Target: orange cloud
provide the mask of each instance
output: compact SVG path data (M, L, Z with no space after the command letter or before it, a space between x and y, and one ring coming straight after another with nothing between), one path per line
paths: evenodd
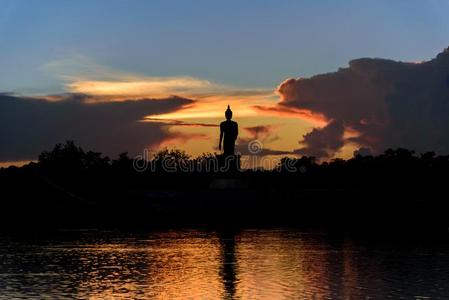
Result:
M267 115L271 115L283 117L298 118L305 120L320 126L324 126L328 123L328 119L322 114L313 112L313 111L306 109L300 109L288 107L282 105L268 106L254 105L253 107L254 109Z
M212 90L216 85L206 80L202 80L189 77L168 77L164 78L160 77L146 77L134 80L118 81L93 81L89 80L85 81L77 81L67 84L68 89L72 92L79 93L84 93L92 95L108 96L137 97L163 97L168 95L189 93L191 94L197 92Z

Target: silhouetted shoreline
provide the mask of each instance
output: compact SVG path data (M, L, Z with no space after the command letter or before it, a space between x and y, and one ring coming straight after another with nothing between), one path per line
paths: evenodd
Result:
M135 171L135 161L123 154L115 161L91 151L85 152L71 141L39 156L39 161L19 168L11 167L0 170L0 182L2 193L2 222L4 226L41 228L74 227L103 225L116 227L129 226L279 226L327 226L354 229L365 227L401 228L407 230L412 228L448 231L448 190L445 178L449 167L449 156L437 156L431 152L420 155L405 149L387 150L384 154L377 156L358 156L349 160L336 160L319 164L313 158L305 157L298 159L284 158L276 170L267 171L257 170L214 172L203 169L199 170L168 172L161 165L161 159L170 159L178 166L186 161L196 165L213 158L211 154L193 160L181 151L162 151L153 158L155 168L143 171Z

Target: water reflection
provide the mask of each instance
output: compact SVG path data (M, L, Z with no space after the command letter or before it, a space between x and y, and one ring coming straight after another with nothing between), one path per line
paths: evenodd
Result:
M445 276L449 270L449 248L445 239L436 243L408 243L362 241L341 236L331 236L324 233L293 230L278 230L210 231L189 230L139 233L95 232L77 232L36 239L3 236L0 245L0 299L54 298L125 299L335 299L431 298L447 299L449 295Z
M224 289L224 299L235 299L237 280L236 273L237 263L235 245L235 231L225 231L219 233L220 244L221 248L222 257L221 261L220 276L223 283Z

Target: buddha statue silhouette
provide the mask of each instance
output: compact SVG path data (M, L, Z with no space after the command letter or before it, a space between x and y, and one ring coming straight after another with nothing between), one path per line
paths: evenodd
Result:
M223 152L224 156L229 156L234 155L235 144L238 134L238 126L237 122L231 120L232 118L232 113L229 104L225 113L226 121L221 122L220 127L220 133L219 150L222 150L222 143L223 141Z

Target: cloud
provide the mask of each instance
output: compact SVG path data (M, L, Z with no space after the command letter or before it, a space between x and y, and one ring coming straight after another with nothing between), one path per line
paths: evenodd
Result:
M96 150L114 156L123 151L128 151L132 154L142 153L143 148L157 146L170 136L163 123L143 123L144 116L173 112L193 103L193 100L179 97L173 97L162 99L137 99L120 101L98 102L93 101L91 96L83 94L67 94L51 100L14 96L2 94L0 98L0 138L2 142L0 149L0 161L35 159L39 153L43 150L52 148L55 144L72 138L83 147Z
M264 114L265 115L271 115L281 117L293 117L300 118L304 120L308 121L314 124L324 126L328 121L325 116L319 113L315 113L309 110L303 109L298 109L293 107L289 107L284 105L253 105L252 108L256 111Z
M210 90L219 87L209 81L197 79L189 77L146 77L132 80L110 81L93 81L89 80L85 81L77 81L67 84L68 89L72 92L77 93L85 93L93 95L112 96L135 97L146 96L146 95L159 97L174 94L188 93L192 94Z
M157 122L169 125L172 127L176 126L193 127L219 127L219 124L206 123L200 122L188 122L179 120L163 119L149 117L145 117L145 121L150 122Z
M237 151L242 155L258 156L281 155L290 155L293 153L291 151L277 150L266 147L266 145L280 138L274 133L276 126L272 125L261 125L259 126L248 127L242 128L250 135L247 137L239 137L237 144Z
M356 143L360 146L371 148L374 153L378 153L390 147L403 147L423 151L435 150L440 153L449 153L449 83L449 50L447 49L433 60L417 63L409 63L376 58L366 58L351 60L348 68L342 68L335 72L314 76L310 78L289 79L285 81L278 87L277 91L281 98L278 108L309 110L314 113L321 114L328 120L335 120L336 124L344 124L346 128L357 132L357 136L351 137L347 141ZM308 138L323 137L324 133L319 130L314 130ZM337 140L339 136L329 136L328 145ZM335 130L336 134L340 135L340 131ZM325 130L329 131L329 124ZM306 145L311 142L305 140Z
M297 154L308 156L313 156L320 159L324 159L331 158L344 144L344 133L345 129L342 121L332 120L327 125L322 128L315 128L310 132L303 135L303 139L300 143L305 146L296 150L292 151Z
M64 81L66 90L71 93L84 93L93 96L114 96L115 98L124 97L143 97L156 98L167 97L171 95L177 95L190 98L210 98L237 97L250 98L273 97L275 92L271 89L261 88L245 88L232 86L219 83L204 79L188 76L152 76L119 70L99 64L87 57L79 54L74 55L61 59L49 62L42 66L42 71Z
M92 95L122 97L164 97L175 94L190 97L199 98L242 97L247 98L256 97L271 97L274 95L272 89L248 88L241 88L220 84L207 80L185 76L160 77L146 76L136 76L135 77L112 80L98 80L78 79L66 84L67 89L73 93L84 93Z
M246 127L245 126L244 130L249 133L251 139L255 139L263 141L268 143L274 141L278 139L278 135L274 135L274 131L275 127L274 125L258 125L260 126Z
M154 76L124 71L102 65L83 55L74 54L65 58L49 62L42 67L43 72L60 80L64 90L70 93L80 93L89 95L97 101L108 101L112 97L116 100L124 100L132 98L165 98L174 95L186 98L198 100L195 104L174 113L160 114L156 117L166 123L170 120L210 118L222 118L228 103L234 108L237 117L256 116L261 113L253 109L253 105L265 105L275 103L277 96L272 88L243 87L229 85L190 76Z

